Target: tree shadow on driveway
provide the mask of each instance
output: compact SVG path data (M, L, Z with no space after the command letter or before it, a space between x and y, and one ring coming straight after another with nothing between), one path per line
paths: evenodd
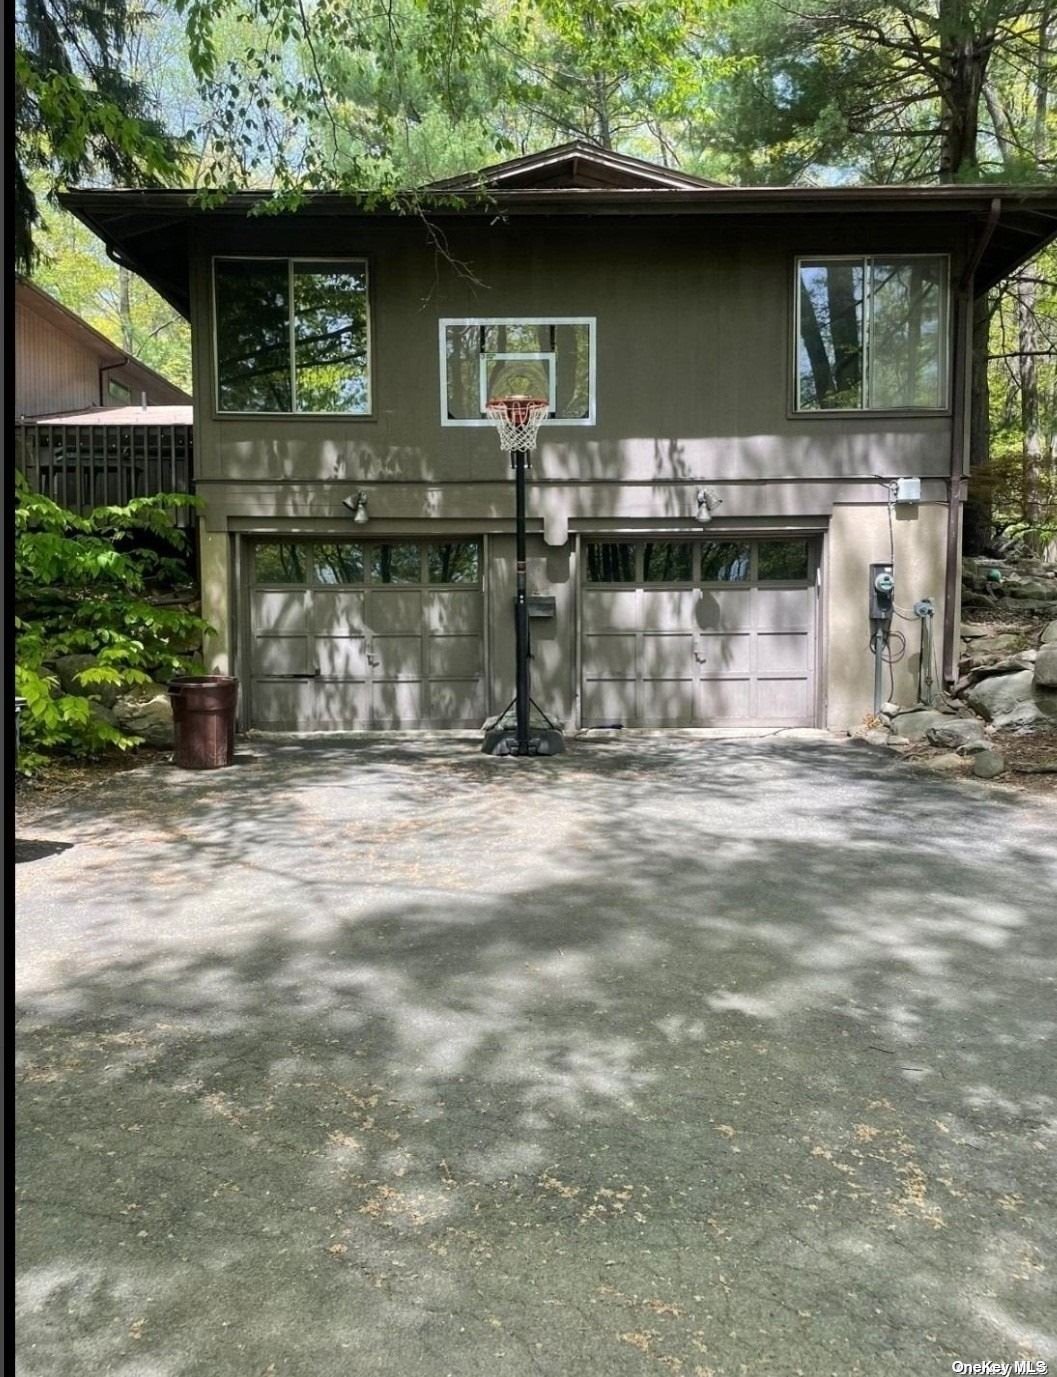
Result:
M554 761L498 762L432 743L273 746L236 774L196 776L150 769L47 816L49 836L78 835L78 849L27 869L20 904L20 1337L25 1374L459 1373L745 1373L947 1371L953 1358L1054 1356L1051 1284L1054 982L1052 817L1030 806L927 779L865 751L779 742L683 744L662 740L586 748Z

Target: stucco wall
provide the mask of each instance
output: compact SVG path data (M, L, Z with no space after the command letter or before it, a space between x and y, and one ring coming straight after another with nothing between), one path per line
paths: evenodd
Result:
M889 562L891 550L887 507L834 506L826 544L825 587L827 632L826 687L826 726L841 731L861 724L873 701L873 658L869 649L868 593L870 564ZM933 621L937 689L942 641L946 507L940 505L896 506L892 523L896 606L909 613L917 600L931 597L937 607ZM896 617L892 628L906 636L906 654L892 669L895 701L908 705L917 700L920 630L917 618L907 621ZM884 671L884 699L893 696L887 665Z
M200 525L199 534L199 548L202 618L214 628L214 633L205 638L202 654L209 673L227 674L232 672L230 621L230 538L223 534L210 532Z

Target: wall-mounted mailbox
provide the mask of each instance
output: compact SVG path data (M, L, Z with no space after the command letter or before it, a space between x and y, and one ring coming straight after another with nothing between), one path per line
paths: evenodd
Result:
M553 618L556 614L556 598L552 596L529 596L527 600L528 618Z

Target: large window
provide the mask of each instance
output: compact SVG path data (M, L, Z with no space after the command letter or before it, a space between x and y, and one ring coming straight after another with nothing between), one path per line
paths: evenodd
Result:
M943 255L800 259L797 269L797 409L803 411L830 410L939 410L947 405L948 261Z
M587 425L595 424L595 334L593 318L503 318L443 319L440 326L441 422L447 426L491 426L485 415L485 406L490 397L520 394L547 399L550 410L546 424Z
M361 260L219 259L214 264L218 411L235 413L368 414L370 409L368 290L366 264Z

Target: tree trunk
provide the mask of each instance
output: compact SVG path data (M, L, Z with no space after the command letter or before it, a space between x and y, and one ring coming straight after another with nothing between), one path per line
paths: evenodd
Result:
M134 335L131 315L130 284L131 274L127 268L120 265L118 269L119 281L119 319L121 331L122 348L129 354L134 353Z
M1037 362L1039 339L1035 314L1036 290L1034 282L1021 277L1015 282L1018 337L1020 351L1019 368L1021 425L1023 435L1022 468L1022 516L1030 528L1027 539L1032 552L1038 552L1043 510L1043 473L1044 457L1040 413Z

